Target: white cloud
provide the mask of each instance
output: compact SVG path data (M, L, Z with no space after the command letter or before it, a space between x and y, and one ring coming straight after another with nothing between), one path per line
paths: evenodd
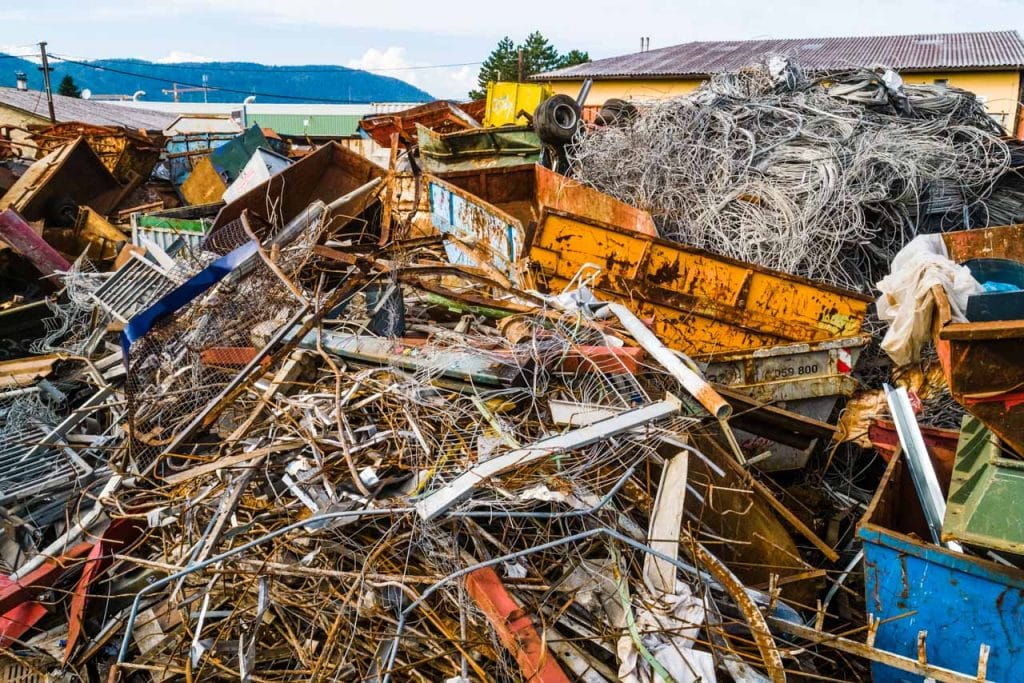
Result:
M286 3L278 0L134 0L133 7L169 13L237 12L240 17L268 25L323 26L408 32L414 34L494 36L511 35L516 41L538 28L561 49L582 48L597 58L636 50L640 36L651 36L651 48L692 40L744 39L770 37L889 34L893 33L984 30L1019 25L1024 19L1024 4L1016 0L974 0L968 13L962 0L908 0L898 4L887 0L862 0L855 13L840 11L832 0L786 0L775 4L748 0L635 0L626 6L619 0L590 0L586 3L521 0L513 13L503 13L500 23L481 18L478 4L457 0L442 11L424 11L420 0L379 0L369 3L310 0ZM458 44L453 44L452 54L458 53Z
M154 60L157 63L165 64L182 63L199 63L216 61L212 58L191 53L192 52L172 50L164 57Z
M402 47L390 46L383 50L372 48L367 49L362 56L356 59L350 59L345 65L351 68L359 69L383 75L395 77L417 86L417 71L407 68L414 65L409 63L405 56L406 49Z
M360 58L348 60L346 66L367 71L379 75L397 78L424 90L437 98L464 99L468 91L475 85L478 68L472 66L450 67L435 67L424 61L413 61L406 57L406 47L390 46L384 49L368 48Z
M39 54L39 50L37 46L13 44L0 44L0 53L8 55L13 55L38 63L40 62Z

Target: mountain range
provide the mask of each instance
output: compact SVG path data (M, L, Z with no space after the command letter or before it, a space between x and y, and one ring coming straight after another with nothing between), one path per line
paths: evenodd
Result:
M63 77L69 74L80 89L89 89L93 95L130 95L140 90L145 91L144 99L150 101L173 101L173 94L161 92L172 89L175 82L179 88L202 86L205 73L207 87L206 102L238 102L248 95L255 95L259 103L286 102L325 103L422 102L433 100L431 95L399 79L375 74L366 71L333 65L276 66L245 62L158 63L135 59L107 59L84 62L65 61L51 57L51 83L55 92ZM37 63L9 55L0 55L0 86L15 86L15 72L22 71L27 75L30 89L43 89L42 71ZM203 102L204 92L179 93L179 101Z

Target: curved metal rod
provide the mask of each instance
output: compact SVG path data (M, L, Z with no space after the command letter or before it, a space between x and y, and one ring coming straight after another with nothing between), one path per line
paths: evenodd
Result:
M321 514L293 523L254 540L196 564L190 565L175 573L146 586L136 595L128 619L117 662L119 664L125 661L138 611L142 599L145 595L178 579L261 544L298 527L344 517L380 515L413 512L414 507L374 510L345 511ZM498 516L509 517L562 518L580 516L591 514L603 508L625 484L635 471L635 465L629 468L606 495L590 508L559 513L502 512ZM483 511L477 512L467 511L450 513L452 517L475 517L496 516L493 511Z
M387 656L383 683L391 683L391 671L397 657L399 643L409 614L434 593L449 582L477 570L538 552L598 536L607 536L668 562L688 574L695 575L722 588L731 595L746 618L771 679L775 683L783 683L786 679L779 652L775 646L765 619L734 575L726 569L723 578L727 579L723 584L707 573L624 535L609 527L599 527L475 564L450 574L426 589L417 600L411 603L400 613L396 633ZM703 562L712 557L695 539L692 544L699 549L698 554ZM717 562L711 564L714 572L719 575L724 566Z
M146 595L182 577L210 566L275 538L294 529L319 522L348 517L379 516L415 512L415 507L404 507L373 510L355 510L324 513L290 524L244 544L231 549L193 565L187 566L181 570L156 581L142 588L135 597L129 614L116 665L122 664L126 659L141 600Z
M494 510L480 511L457 511L448 513L447 517L491 518L495 517L514 518L560 519L584 516L597 512L611 501L635 471L636 465L629 467L624 474L615 484L610 491L606 494L594 505L588 508L571 510L563 512L542 512L508 511L495 512Z

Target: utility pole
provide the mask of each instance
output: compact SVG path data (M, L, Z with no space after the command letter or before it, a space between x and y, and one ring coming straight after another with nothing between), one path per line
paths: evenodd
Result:
M49 116L51 123L56 123L55 113L50 80L50 73L52 69L48 64L48 58L46 50L47 42L44 41L39 43L41 54L41 69L43 73L44 85L48 104Z
M523 68L524 60L523 49L519 47L518 51L517 62L517 81L522 83L523 79Z

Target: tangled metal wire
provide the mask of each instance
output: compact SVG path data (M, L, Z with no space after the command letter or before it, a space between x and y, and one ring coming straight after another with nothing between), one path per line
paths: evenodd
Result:
M569 152L573 172L579 180L652 213L663 237L778 270L863 291L883 273L895 252L917 232L960 227L1010 165L1010 150L1000 137L1002 133L972 93L946 87L903 85L895 72L860 69L810 77L791 61L774 57L738 72L717 75L691 95L637 106L637 115L619 125L593 129L577 137Z

